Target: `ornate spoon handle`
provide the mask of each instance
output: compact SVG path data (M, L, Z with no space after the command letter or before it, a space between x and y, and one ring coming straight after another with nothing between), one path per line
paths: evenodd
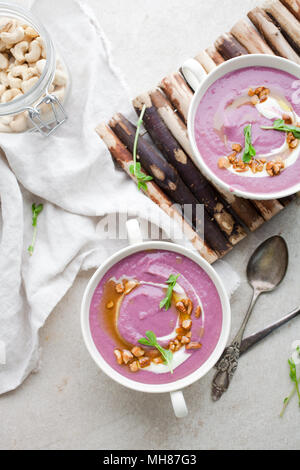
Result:
M219 400L223 394L228 388L235 371L236 371L238 365L238 361L240 354L240 343L234 341L230 346L226 348L223 354L220 359L216 365L217 372L214 377L212 384L212 399L215 401Z
M240 355L240 349L243 336L246 326L258 297L261 292L254 290L252 300L245 317L243 322L236 336L230 346L225 349L221 357L215 366L217 371L213 379L212 386L212 398L215 402L220 399L224 392L226 392L229 386L233 376L237 368Z

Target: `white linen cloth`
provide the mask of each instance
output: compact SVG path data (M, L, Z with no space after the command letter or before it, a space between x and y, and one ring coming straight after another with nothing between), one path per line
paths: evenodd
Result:
M95 125L108 118L116 111L128 111L130 106L125 84L111 60L107 42L101 28L86 2L78 0L41 0L30 2L33 14L38 17L48 30L69 68L72 79L72 90L66 106L69 119L55 134L46 139L37 133L23 134L0 134L0 144L7 156L0 155L0 190L2 221L0 225L1 232L0 257L0 354L5 348L6 360L0 358L0 394L16 388L37 365L39 356L38 332L48 316L73 283L76 276L80 270L98 266L105 258L126 244L126 240L109 240L96 228L101 215L120 211L122 207L130 208L132 215L159 217L159 225L166 230L168 225L167 216L137 189L123 172L116 171L108 151L94 131ZM33 256L29 256L27 248L32 238L31 207L33 203L44 203L44 208L38 219L38 234ZM234 273L227 274L229 267L224 263L217 267L224 280L230 280L229 290L233 289L238 280Z

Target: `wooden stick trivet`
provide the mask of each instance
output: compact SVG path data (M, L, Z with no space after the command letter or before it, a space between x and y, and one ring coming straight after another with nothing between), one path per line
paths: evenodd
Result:
M190 104L193 96L193 92L186 83L184 79L180 74L181 73L176 72L166 77L161 81L160 86L183 120L186 125L187 123L188 113Z
M279 0L276 0L271 3L269 3L263 8L266 12L274 21L279 27L283 35L296 52L300 55L300 32L299 23L295 17Z
M254 54L258 53L265 54L274 55L274 53L270 47L266 43L262 38L254 27L245 19L241 19L235 24L231 30L231 34L246 48L249 53Z
M266 41L273 50L279 55L300 64L300 59L296 52L292 48L288 42L284 37L278 28L264 10L260 8L255 8L247 14L249 18L264 37Z
M215 46L217 50L224 59L227 60L231 58L236 57L243 55L248 54L247 50L231 33L225 33L219 37L215 42Z
M270 200L264 201L258 200L254 200L253 202L257 209L259 210L266 221L270 220L273 217L281 211L284 207L278 200Z
M287 7L290 11L292 13L293 13L296 18L300 21L300 0L281 0L281 3Z
M195 58L203 67L207 73L211 72L212 70L216 68L216 64L208 54L206 51L201 51Z
M147 183L147 191L143 193L152 200L156 204L173 220L181 227L182 227L185 234L197 251L210 263L212 263L218 259L217 254L207 246L207 244L199 237L176 209L171 201L153 181ZM133 164L132 155L126 148L120 140L106 124L101 124L97 126L96 131L105 143L114 159L120 165L130 178L131 178L136 182L135 178L129 170L130 165ZM143 168L142 172L146 172Z
M206 51L207 53L215 63L217 65L219 65L224 62L224 60L222 56L220 54L215 47L216 46L211 46L206 49Z

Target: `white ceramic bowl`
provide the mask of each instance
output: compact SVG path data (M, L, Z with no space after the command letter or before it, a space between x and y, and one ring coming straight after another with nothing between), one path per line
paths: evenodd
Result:
M132 245L121 250L112 256L98 268L90 280L85 290L81 307L81 325L83 337L87 348L90 354L96 363L107 375L120 384L134 390L143 392L154 393L161 393L170 392L176 417L182 417L187 414L187 410L181 389L185 388L201 378L210 370L212 369L220 357L227 343L230 330L231 320L231 313L229 300L225 289L221 280L213 268L200 256L185 248L172 243L155 241L147 242L143 242L139 230L139 226L136 220L131 220L127 222L127 228ZM116 371L106 362L96 347L92 338L89 321L91 300L97 286L104 275L109 269L122 259L134 253L151 249L166 250L178 253L191 259L203 269L208 275L216 287L219 294L222 306L223 316L221 333L217 344L213 352L206 362L201 365L197 370L182 379L166 384L145 384L129 379Z
M279 199L294 194L300 190L300 182L280 192L256 193L233 188L218 177L211 170L206 164L198 149L195 138L195 128L194 124L197 109L202 98L210 86L216 81L228 73L243 68L258 66L267 67L278 69L289 73L300 79L300 66L295 63L283 58L271 55L257 54L248 54L250 55L241 56L227 61L220 65L210 73L206 75L201 65L196 60L191 59L184 63L182 67L183 72L190 85L195 89L195 93L189 109L188 120L188 133L194 155L194 162L205 176L214 184L224 190L232 193L243 198L260 200Z

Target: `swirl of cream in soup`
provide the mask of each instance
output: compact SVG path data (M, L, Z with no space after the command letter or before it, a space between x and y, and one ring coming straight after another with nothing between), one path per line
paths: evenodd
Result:
M244 90L244 92L234 100L227 105L223 113L217 112L215 116L215 129L226 145L228 139L232 140L234 133L232 127L238 118L240 123L244 119L245 124L257 125L258 120L258 116L269 119L271 123L277 119L282 119L284 115L289 116L294 124L300 123L300 118L294 110L292 104L276 90L272 90L266 101L260 102L254 105L251 104L252 110L248 108L250 101L248 94L248 90ZM300 148L299 144L295 149L290 149L286 139L286 134L279 132L275 139L272 133L272 140L269 144L270 151L257 154L255 158L262 159L273 160L280 156L285 163L285 168L295 163L299 156L300 152ZM259 178L269 176L265 168L260 172L255 172L249 171L242 173L238 176ZM267 142L270 137L265 129L265 135L259 138L261 141L263 137ZM232 173L236 173L236 170L232 165L226 169ZM252 137L255 139L255 130ZM236 136L238 141L241 136Z
M150 330L156 332L158 341L162 346L166 346L171 341L175 339L177 335L176 330L179 326L179 316L174 304L179 300L188 296L178 280L173 290L173 301L171 306L168 310L160 309L159 304L162 299L165 295L166 285L161 283L139 280L139 284L128 294L121 296L117 311L116 326L121 339L128 344L138 344L138 340L145 336L145 331ZM191 355L183 348L173 353L172 368L175 369L188 359ZM151 362L151 364L143 369L156 373L166 373L170 371L168 366L164 364L158 364ZM204 327L204 322L205 314L199 297L192 286L189 285L189 289L192 289L198 305L202 307L202 327ZM186 285L187 279L182 279L183 284ZM121 280L113 280L117 283Z

